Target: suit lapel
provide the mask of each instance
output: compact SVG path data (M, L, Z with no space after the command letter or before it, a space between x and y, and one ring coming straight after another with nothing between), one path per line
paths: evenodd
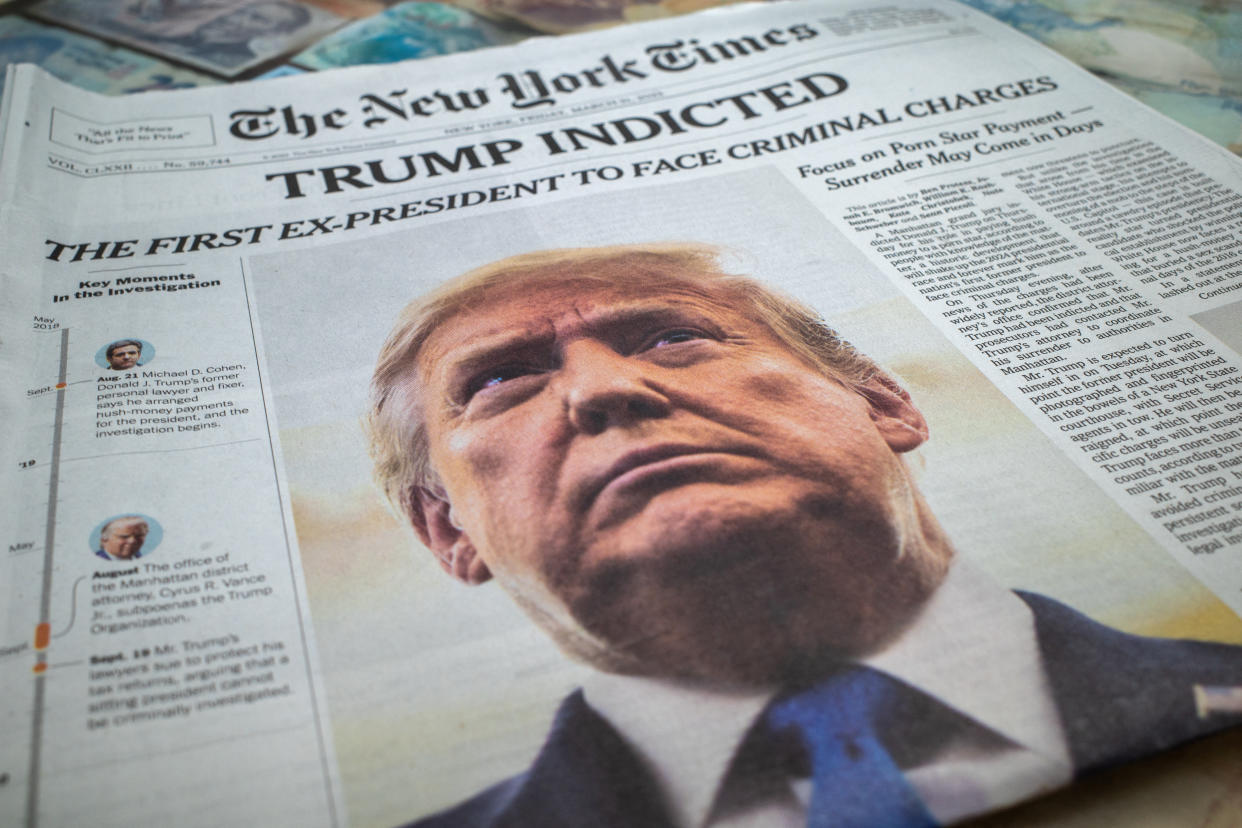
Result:
M1133 760L1239 721L1240 716L1201 717L1195 708L1195 685L1242 685L1242 649L1225 645L1134 636L1103 626L1047 597L1018 592L1034 613L1040 649L1077 771Z
M496 824L513 828L635 828L673 828L661 803L658 789L630 749L612 727L586 704L580 690L565 699L558 711L551 733L535 762Z

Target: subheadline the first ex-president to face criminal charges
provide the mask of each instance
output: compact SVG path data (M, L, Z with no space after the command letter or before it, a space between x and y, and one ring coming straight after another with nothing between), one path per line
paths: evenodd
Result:
M378 480L446 571L470 585L495 579L564 652L599 672L564 703L532 768L425 822L436 826L656 826L931 825L966 818L1058 787L1083 770L1141 755L1222 726L1238 716L1194 701L1242 683L1242 654L1223 644L1138 638L1101 626L1047 597L1004 590L962 561L920 492L903 456L929 439L929 426L908 392L804 306L745 276L727 273L716 250L698 245L664 244L544 251L513 257L472 271L408 307L383 349L374 376L370 427Z

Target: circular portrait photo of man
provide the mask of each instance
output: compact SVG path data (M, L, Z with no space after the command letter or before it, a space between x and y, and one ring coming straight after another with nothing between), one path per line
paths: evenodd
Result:
M162 528L156 520L146 515L131 513L112 516L97 526L91 533L89 544L96 557L109 561L127 562L148 556L157 548L162 539Z
M100 348L95 355L95 363L106 370L121 372L128 371L146 365L154 359L155 353L154 346L147 341L135 338L127 338L113 341Z

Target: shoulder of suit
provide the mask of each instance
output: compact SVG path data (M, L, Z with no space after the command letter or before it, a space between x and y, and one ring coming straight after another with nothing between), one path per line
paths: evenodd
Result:
M448 809L410 823L402 828L479 828L500 824L529 780L531 773L530 769L493 785ZM554 742L558 735L577 732L585 726L588 730L598 716L587 705L581 691L577 690L564 699L558 709L547 742ZM544 752L548 747L545 742Z
M1055 600L1041 595L1019 591L1018 595L1029 605L1035 617L1041 649L1055 657L1098 659L1103 652L1109 656L1107 660L1116 669L1139 672L1151 670L1164 674L1185 672L1191 675L1201 675L1206 681L1214 676L1223 681L1242 682L1242 647L1226 643L1144 636L1121 631L1098 622Z

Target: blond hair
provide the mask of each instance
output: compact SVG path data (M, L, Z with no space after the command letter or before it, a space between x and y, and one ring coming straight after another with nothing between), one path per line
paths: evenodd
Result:
M110 537L113 525L124 522L131 522L141 526L144 534L148 534L150 530L149 523L142 517L138 515L123 515L111 519L102 526L100 532L100 541L105 540Z
M430 463L428 440L422 415L417 361L421 348L439 326L501 291L569 283L627 285L643 288L677 287L719 302L723 301L766 327L800 358L851 385L860 386L880 371L874 363L842 338L811 308L747 276L723 272L720 249L708 245L676 243L545 250L510 257L467 272L405 306L380 352L371 382L371 406L365 420L376 481L390 502L409 518L414 488L439 485Z

